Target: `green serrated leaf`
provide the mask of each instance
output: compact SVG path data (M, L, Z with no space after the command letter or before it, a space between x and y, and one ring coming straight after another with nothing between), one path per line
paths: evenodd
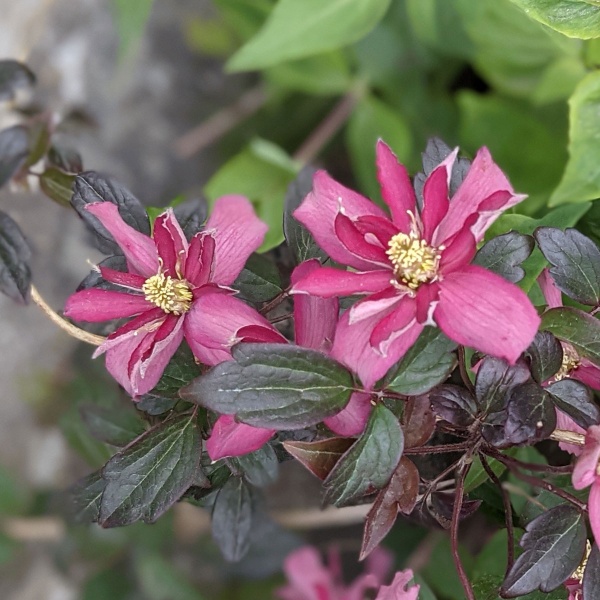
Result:
M79 408L82 417L92 435L97 439L108 444L119 447L124 446L130 442L145 431L145 424L135 411L130 405L120 406L115 411L115 407L107 407L90 404L82 404Z
M438 328L426 327L415 343L408 351L399 363L391 381L386 387L398 393L411 396L423 394L445 380L452 371L456 365L456 358L453 352L457 344L448 338Z
M276 481L279 471L279 464L276 453L271 445L265 444L262 448L250 453L236 457L229 458L228 461L239 467L248 483L256 487L263 487L271 484Z
M149 394L171 399L179 399L179 390L200 374L200 369L189 347L184 343L177 350L169 362L156 386ZM151 414L161 414L155 412Z
M382 404L378 404L373 410L364 432L360 437L336 464L324 482L324 501L339 506L345 505L371 491L379 490L386 485L399 463L404 447L404 436L397 417Z
M494 272L511 282L515 283L523 279L525 272L520 265L530 256L534 246L533 238L513 231L493 238L484 244L479 250L474 258L473 263L484 267L489 270Z
M202 474L200 467L201 445L201 437L194 418L183 415L162 423L149 431L111 458L102 471L102 475L107 483L102 499L99 520L103 527L121 526L141 520L151 524L174 504L183 494Z
M101 469L81 479L72 486L69 490L69 495L73 508L73 517L77 522L86 523L94 523L98 521L102 496L107 483L102 477Z
M569 37L588 39L600 37L600 5L594 0L510 0L522 9L531 17Z
M560 307L549 310L542 315L540 330L550 332L562 341L572 344L580 355L585 357L600 367L600 320L578 309L567 307Z
M252 254L249 258L244 268L231 286L240 291L241 295L246 299L256 303L260 303L269 301L282 292L282 286L280 274L275 264L270 260L258 254Z
M226 66L231 71L241 71L265 68L290 60L309 56L342 47L357 41L371 31L384 15L390 4L390 0L330 0L324 3L320 0L279 0L266 22L259 32L230 59Z
M284 344L257 344L243 343L233 349L234 360L221 363L180 391L182 398L223 414L235 414L238 420L253 426L275 429L297 429L311 426L340 411L347 403L353 390L353 380L351 375L343 366L319 352Z
M48 167L40 176L40 186L43 192L50 198L62 206L69 206L72 195L72 189L75 179L75 175L66 173L55 167Z

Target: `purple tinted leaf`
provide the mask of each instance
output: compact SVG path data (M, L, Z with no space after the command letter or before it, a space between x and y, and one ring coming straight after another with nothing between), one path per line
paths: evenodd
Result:
M340 506L345 505L369 492L383 488L389 481L399 462L404 446L403 432L395 415L382 404L378 404L373 410L364 432L360 437L336 464L324 482L324 502Z
M450 529L454 506L456 499L455 494L448 492L434 492L431 496L431 502L430 513L443 528ZM462 504L459 517L461 519L467 518L476 512L479 508L481 504L482 500L473 500L465 499Z
M591 426L600 423L600 410L594 401L594 396L590 389L583 383L573 379L565 378L546 387L546 389L557 408L569 415L576 423L585 429Z
M476 398L481 409L486 412L494 412L502 409L505 405L507 400L506 395L511 388L527 381L530 377L529 371L523 362L519 362L515 365L511 366L503 359L492 357L486 357L481 362L478 369L475 386Z
M447 384L438 387L431 392L429 398L434 412L448 422L461 427L467 427L473 422L477 412L477 406L475 400L466 389L456 385Z
M407 400L403 418L404 442L406 448L422 446L431 438L435 429L435 416L432 411L428 394Z
M372 552L375 548L385 537L393 525L399 511L405 514L410 514L416 504L419 490L419 473L414 463L406 457L402 457L388 484L379 492L373 505L366 518L362 544L359 560L362 560Z
M213 368L206 374L196 379L180 391L180 397L222 414L234 414L239 421L258 427L277 429L301 429L318 423L327 417L337 413L346 406L354 387L352 376L343 366L319 352L284 344L257 344L243 343L233 349L233 360L222 363Z
M541 251L551 265L550 271L557 287L569 297L583 304L594 306L600 305L600 251L594 242L575 229L570 228L563 231L559 229L548 227L540 227L534 233Z
M86 205L98 202L111 202L116 205L123 220L133 228L149 236L151 231L149 219L144 207L136 197L126 188L112 178L92 171L87 171L76 175L71 203L74 208L93 234L98 249L107 254L121 254L121 250L110 234L97 218L85 209Z
M53 143L48 152L47 159L48 165L56 168L65 173L74 175L83 171L83 163L80 154L72 148L61 144Z
M501 587L501 595L506 598L515 598L539 589L544 592L549 592L561 585L577 568L584 556L587 533L582 515L574 506L563 504L547 511L529 523L520 543L524 551L516 560Z
M112 407L106 407L94 404L82 404L79 408L81 416L92 436L99 440L111 445L119 447L124 447L146 430L144 422L134 408L128 404L117 410Z
M102 475L106 482L106 487L102 498L99 521L103 527L123 526L141 520L147 523L154 522L179 499L190 486L205 478L200 466L201 450L201 436L194 419L189 416L184 415L165 421L148 431L111 458L103 469Z
M532 343L526 351L526 355L530 360L531 376L539 383L546 381L558 372L562 364L563 354L562 346L555 336L546 331L540 331L536 335Z
M31 254L29 247L19 227L11 217L0 211L0 291L15 301L21 303L27 303L29 296L31 277L31 272L28 264Z
M536 383L531 381L512 388L507 408L507 417L505 425L505 440L510 444L532 444L547 438L556 427L556 412L548 393Z
M25 64L9 59L7 60L0 60L0 100L4 101L13 99L17 89L31 86L35 83L36 77Z
M290 454L312 473L323 481L329 474L341 457L352 445L356 441L352 438L331 438L312 442L294 441L287 441L283 443L284 449Z
M269 301L283 291L281 279L277 266L270 259L258 254L252 254L241 272L232 286L239 291L245 299L255 303L260 303Z
M530 255L534 247L534 241L531 236L512 231L505 234L495 237L483 245L477 253L472 262L494 272L509 281L515 283L523 279L525 273L524 269L520 266Z
M247 552L249 548L253 517L253 506L251 489L241 477L231 477L225 483L218 493L212 512L212 537L219 547L225 559L234 562L239 561Z
M7 183L18 171L25 162L30 152L30 143L28 129L20 124L0 131L0 187Z
M122 291L122 287L107 281L103 279L99 271L99 270L94 269L84 278L77 288L77 292L84 289L94 288L108 290ZM128 272L127 262L124 256L119 254L120 255L111 256L102 261L98 265L98 267L103 267L122 272Z

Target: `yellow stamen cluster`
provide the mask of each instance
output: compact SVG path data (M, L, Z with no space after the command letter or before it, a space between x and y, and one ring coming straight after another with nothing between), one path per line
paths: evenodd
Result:
M428 245L427 242L413 235L398 233L391 238L388 243L389 248L386 252L394 268L394 273L399 283L406 285L412 290L416 290L421 284L434 280L437 276L440 258L440 251Z
M146 300L154 304L165 312L180 315L188 311L191 305L193 294L187 281L182 279L175 279L162 273L158 273L145 281L142 287Z
M563 357L561 367L554 377L554 381L559 381L569 376L580 364L581 360L577 352L570 345L564 344L563 347Z

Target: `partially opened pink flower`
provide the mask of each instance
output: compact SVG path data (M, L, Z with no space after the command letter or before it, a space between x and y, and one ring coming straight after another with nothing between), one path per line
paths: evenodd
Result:
M562 341L563 359L561 367L558 372L549 383L567 378L578 380L596 390L600 390L600 369L590 361L580 356L572 345ZM556 286L548 269L544 269L538 278L538 283L547 303L549 309L563 306L561 291ZM580 426L569 416L557 408L557 429L571 431L576 433L585 434L585 429ZM580 446L560 441L559 445L561 449L572 454L579 456L583 450Z
M86 207L110 233L121 248L127 261L128 269L126 273L100 267L103 279L121 287L122 291L87 289L75 293L67 301L64 314L74 320L94 322L130 317L134 318L111 334L95 352L94 357L106 352L106 368L133 398L144 394L156 385L171 357L185 338L197 359L202 360L206 350L196 336L196 325L199 320L211 317L198 308L198 300L207 297L230 300L229 318L234 319L247 307L244 303L228 296L236 292L229 287L239 274L250 254L260 246L268 227L257 218L249 201L242 196L227 196L218 200L204 230L188 242L170 208L156 219L152 238L137 231L123 221L116 206L109 202L94 203Z
M588 509L592 531L597 544L600 543L600 426L594 425L587 429L584 448L576 462L572 475L572 480L573 486L577 491L591 486L588 502Z
M448 195L450 177L457 149L432 171L424 184L422 208L418 208L414 191L407 172L386 144L381 141L377 145L377 164L383 199L390 209L391 217L369 200L337 183L322 170L315 175L313 190L293 215L309 229L319 245L337 262L352 267L351 271L325 267L294 285L293 291L328 297L357 294L369 296L349 309L342 322L347 334L344 341L347 347L356 348L361 328L369 329L368 343L382 356L398 360L414 342L426 324L436 324L454 341L514 363L532 341L540 321L536 311L524 292L498 275L470 263L486 230L501 213L521 201L525 197L516 193L485 147L478 152L466 177L450 201ZM383 363L369 379L377 379L386 372Z
M239 342L256 342L287 343L286 339L266 319L246 304L243 311L234 309L231 303L236 300L230 297L215 297L205 296L198 300L196 313L190 316L193 322L195 339L204 348L198 352L202 362L211 366L227 360L231 360L231 348ZM330 353L338 318L338 302L336 298L325 299L303 294L294 298L294 318L295 344L325 353ZM206 445L210 457L213 461L224 457L242 455L258 449L272 437L274 430L255 427L236 422L233 415L222 415L217 419ZM324 421L336 434L347 436L354 435L362 431L370 410L369 395L365 393L355 392L344 410ZM316 259L300 264L291 275L292 283L321 267ZM372 362L378 361L380 357L373 355Z
M366 574L362 575L349 586L345 586L342 581L340 560L337 551L330 552L328 565L324 567L317 549L306 545L291 554L285 560L284 571L289 583L276 591L280 600L365 600L374 596L366 594L379 590L374 600L418 600L419 585L410 584L413 577L412 571L408 570L397 572L390 586L381 586L391 566L390 554L382 549L376 549L367 560Z

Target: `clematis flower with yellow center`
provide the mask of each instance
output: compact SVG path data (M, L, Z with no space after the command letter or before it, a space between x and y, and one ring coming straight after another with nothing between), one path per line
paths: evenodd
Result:
M95 352L94 357L105 353L107 370L134 398L150 391L158 382L166 366L184 338L199 361L203 361L214 352L200 332L199 322L212 316L198 309L198 300L208 296L223 297L236 293L230 287L243 268L248 258L262 243L268 226L257 218L250 202L242 196L226 196L217 201L203 231L198 233L188 242L171 209L156 218L152 239L123 222L116 206L109 202L92 203L86 207L110 233L122 250L127 262L128 272L122 272L99 266L101 276L121 289L117 290L86 289L76 292L67 301L63 314L77 321L99 322L119 318L133 318L109 336ZM231 319L248 307L240 300L230 298Z
M478 152L464 180L453 197L449 198L449 184L458 148L431 172L424 183L422 207L418 205L408 173L385 143L380 140L377 145L377 167L382 196L390 211L390 217L374 203L334 181L323 171L315 173L313 189L293 215L312 233L317 243L336 261L353 269L349 271L328 267L321 268L293 286L292 291L326 297L360 294L368 297L353 305L340 320L332 352L334 356L344 355L346 364L353 364L366 387L378 380L410 348L426 325L437 325L449 337L458 343L514 363L532 341L540 322L537 312L523 291L501 277L479 266L470 264L486 230L502 212L526 198L516 193L485 147ZM374 351L381 359L374 370L368 357Z

